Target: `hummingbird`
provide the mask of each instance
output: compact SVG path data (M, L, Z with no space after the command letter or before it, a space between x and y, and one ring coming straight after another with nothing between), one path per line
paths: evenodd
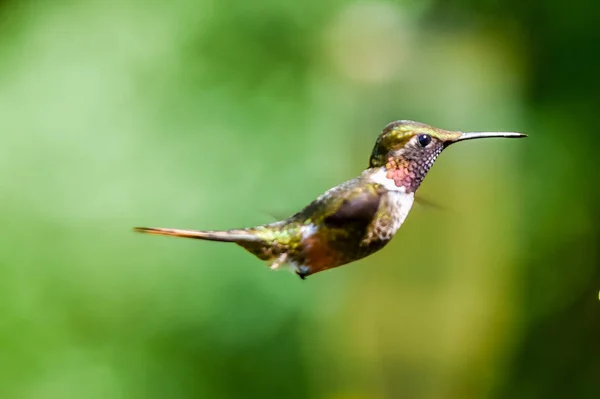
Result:
M366 257L380 250L390 242L405 220L415 200L415 194L436 159L444 149L453 144L461 141L484 138L523 138L526 134L511 132L474 132L448 131L410 120L400 120L389 123L377 138L366 169L358 176L326 191L300 211L285 219L268 224L253 227L227 230L195 230L136 227L135 231L142 233L235 243L265 262L274 270L286 266L304 280L307 276L353 262Z

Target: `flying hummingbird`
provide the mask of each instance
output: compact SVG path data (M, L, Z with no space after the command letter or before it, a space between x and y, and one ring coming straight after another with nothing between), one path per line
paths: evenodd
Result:
M303 279L310 275L361 259L383 248L392 238L401 226L413 205L415 193L439 154L451 144L464 140L499 137L514 138L527 137L523 134L510 132L473 132L447 131L414 121L400 120L387 125L377 139L370 158L368 167L357 177L328 190L299 212L286 219L269 224L247 228L218 231L203 231L161 228L134 228L139 232L153 234L235 243L267 263L271 269L277 269L284 265L290 266L293 271Z

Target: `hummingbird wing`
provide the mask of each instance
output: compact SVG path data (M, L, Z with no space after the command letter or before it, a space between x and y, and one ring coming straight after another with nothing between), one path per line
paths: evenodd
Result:
M432 201L428 199L421 196L415 196L415 203L417 203L422 206L431 208L439 210L447 211L448 209L445 207L434 201Z
M355 227L358 225L366 227L374 218L379 208L385 189L379 185L357 178L329 190L314 201L292 218L298 220L305 220L309 219L317 226L333 228L343 228L349 226Z
M374 218L379 208L383 192L379 190L373 185L362 187L357 187L345 194L336 210L324 217L323 222L326 226L335 228L336 227L341 228L350 225L361 225L368 226Z

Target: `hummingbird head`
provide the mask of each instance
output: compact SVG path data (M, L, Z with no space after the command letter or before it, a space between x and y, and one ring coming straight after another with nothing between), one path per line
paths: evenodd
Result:
M479 132L465 133L458 131L447 131L414 121L400 120L388 124L383 130L376 142L371 155L369 166L371 168L385 167L387 178L393 179L396 186L405 188L407 192L415 192L440 153L451 144L461 141L480 138L503 137L512 138L527 137L523 134L510 132Z

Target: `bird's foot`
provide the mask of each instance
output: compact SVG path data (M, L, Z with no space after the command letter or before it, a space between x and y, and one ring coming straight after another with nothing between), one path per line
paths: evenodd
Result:
M305 280L307 276L311 274L310 272L310 268L307 266L299 266L296 270L296 274L303 280Z
M306 280L307 275L302 273L298 271L296 271L296 273L302 280Z

